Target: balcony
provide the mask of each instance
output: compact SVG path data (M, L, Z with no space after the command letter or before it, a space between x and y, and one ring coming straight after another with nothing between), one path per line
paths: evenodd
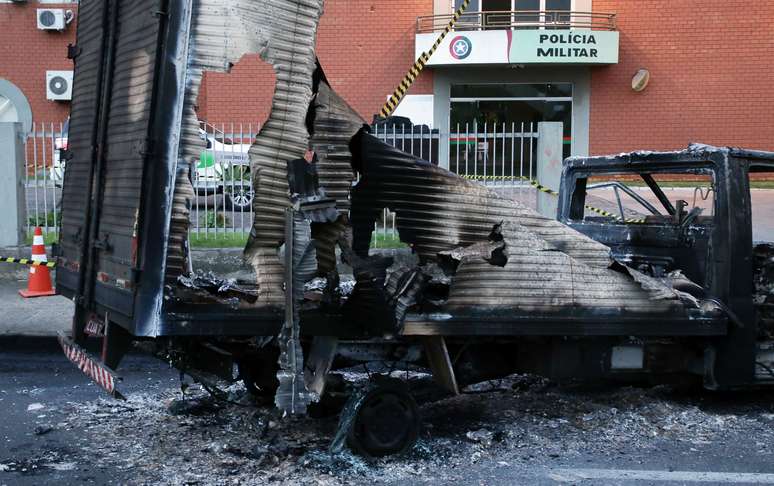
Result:
M616 14L610 13L563 11L486 11L482 12L468 12L461 16L454 29L444 40L427 64L431 66L477 64L614 64L618 62L619 35L616 29ZM430 49L437 38L452 19L454 15L443 15L417 17L415 49L417 56Z
M462 15L455 26L455 31L501 30L509 29L583 29L616 31L616 14L612 13L581 12L567 11L487 11L485 12L468 12ZM422 16L417 18L417 26L416 30L418 34L438 32L443 31L453 17L453 13L446 15Z

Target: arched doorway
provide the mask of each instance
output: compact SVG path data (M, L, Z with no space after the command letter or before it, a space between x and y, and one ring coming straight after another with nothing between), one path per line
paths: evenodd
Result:
M0 122L21 122L25 133L31 132L32 127L32 112L27 98L19 88L8 80L0 79Z

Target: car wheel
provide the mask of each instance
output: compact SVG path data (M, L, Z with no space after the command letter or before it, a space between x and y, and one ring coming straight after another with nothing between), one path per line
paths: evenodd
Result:
M254 191L249 186L245 185L244 187L232 187L234 188L226 187L225 190L225 206L227 210L231 210L239 212L245 212L250 211L254 195Z

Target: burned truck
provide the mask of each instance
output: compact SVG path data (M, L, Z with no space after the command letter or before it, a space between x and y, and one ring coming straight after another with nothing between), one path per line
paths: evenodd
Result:
M771 381L774 353L766 347L771 322L771 250L764 245L753 252L748 174L774 169L774 154L699 146L680 152L568 160L559 197L558 218L546 217L484 186L387 145L371 135L360 117L332 88L313 52L323 0L288 1L146 0L131 2L81 1L76 45L69 48L75 67L70 136L64 180L56 287L75 302L72 334L59 336L67 357L108 392L119 398L119 364L133 343L140 343L209 388L240 379L251 392L271 399L284 414L299 414L329 393L331 371L358 362L389 362L387 370L415 365L429 369L436 383L450 394L469 384L522 371L560 379L676 377L699 379L709 388L733 388ZM244 256L253 272L253 281L234 281L201 272L188 241L192 197L191 167L203 147L195 106L205 71L224 71L248 53L258 53L277 73L271 113L249 149L255 216ZM419 420L415 400L394 378L374 376L374 383L349 403L352 420L342 421L348 443L367 454L381 455L405 450L417 437ZM669 199L658 186L659 174L665 170L708 176L715 195L711 216ZM640 197L649 213L634 224L619 199L621 218L603 216L587 195L600 185ZM395 214L396 229L410 256L399 259L370 250L374 223L385 208ZM598 182L613 170L642 181L657 197L660 209L623 183ZM101 344L97 355L87 350L92 342Z

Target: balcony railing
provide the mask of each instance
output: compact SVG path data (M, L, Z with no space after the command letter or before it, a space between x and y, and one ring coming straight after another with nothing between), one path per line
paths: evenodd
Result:
M583 12L551 10L539 11L519 11L501 11L467 12L460 17L455 26L454 31L486 30L529 29L567 29L571 28L616 31L616 13ZM417 17L417 33L429 33L443 30L453 17L453 13L444 15L424 16Z

